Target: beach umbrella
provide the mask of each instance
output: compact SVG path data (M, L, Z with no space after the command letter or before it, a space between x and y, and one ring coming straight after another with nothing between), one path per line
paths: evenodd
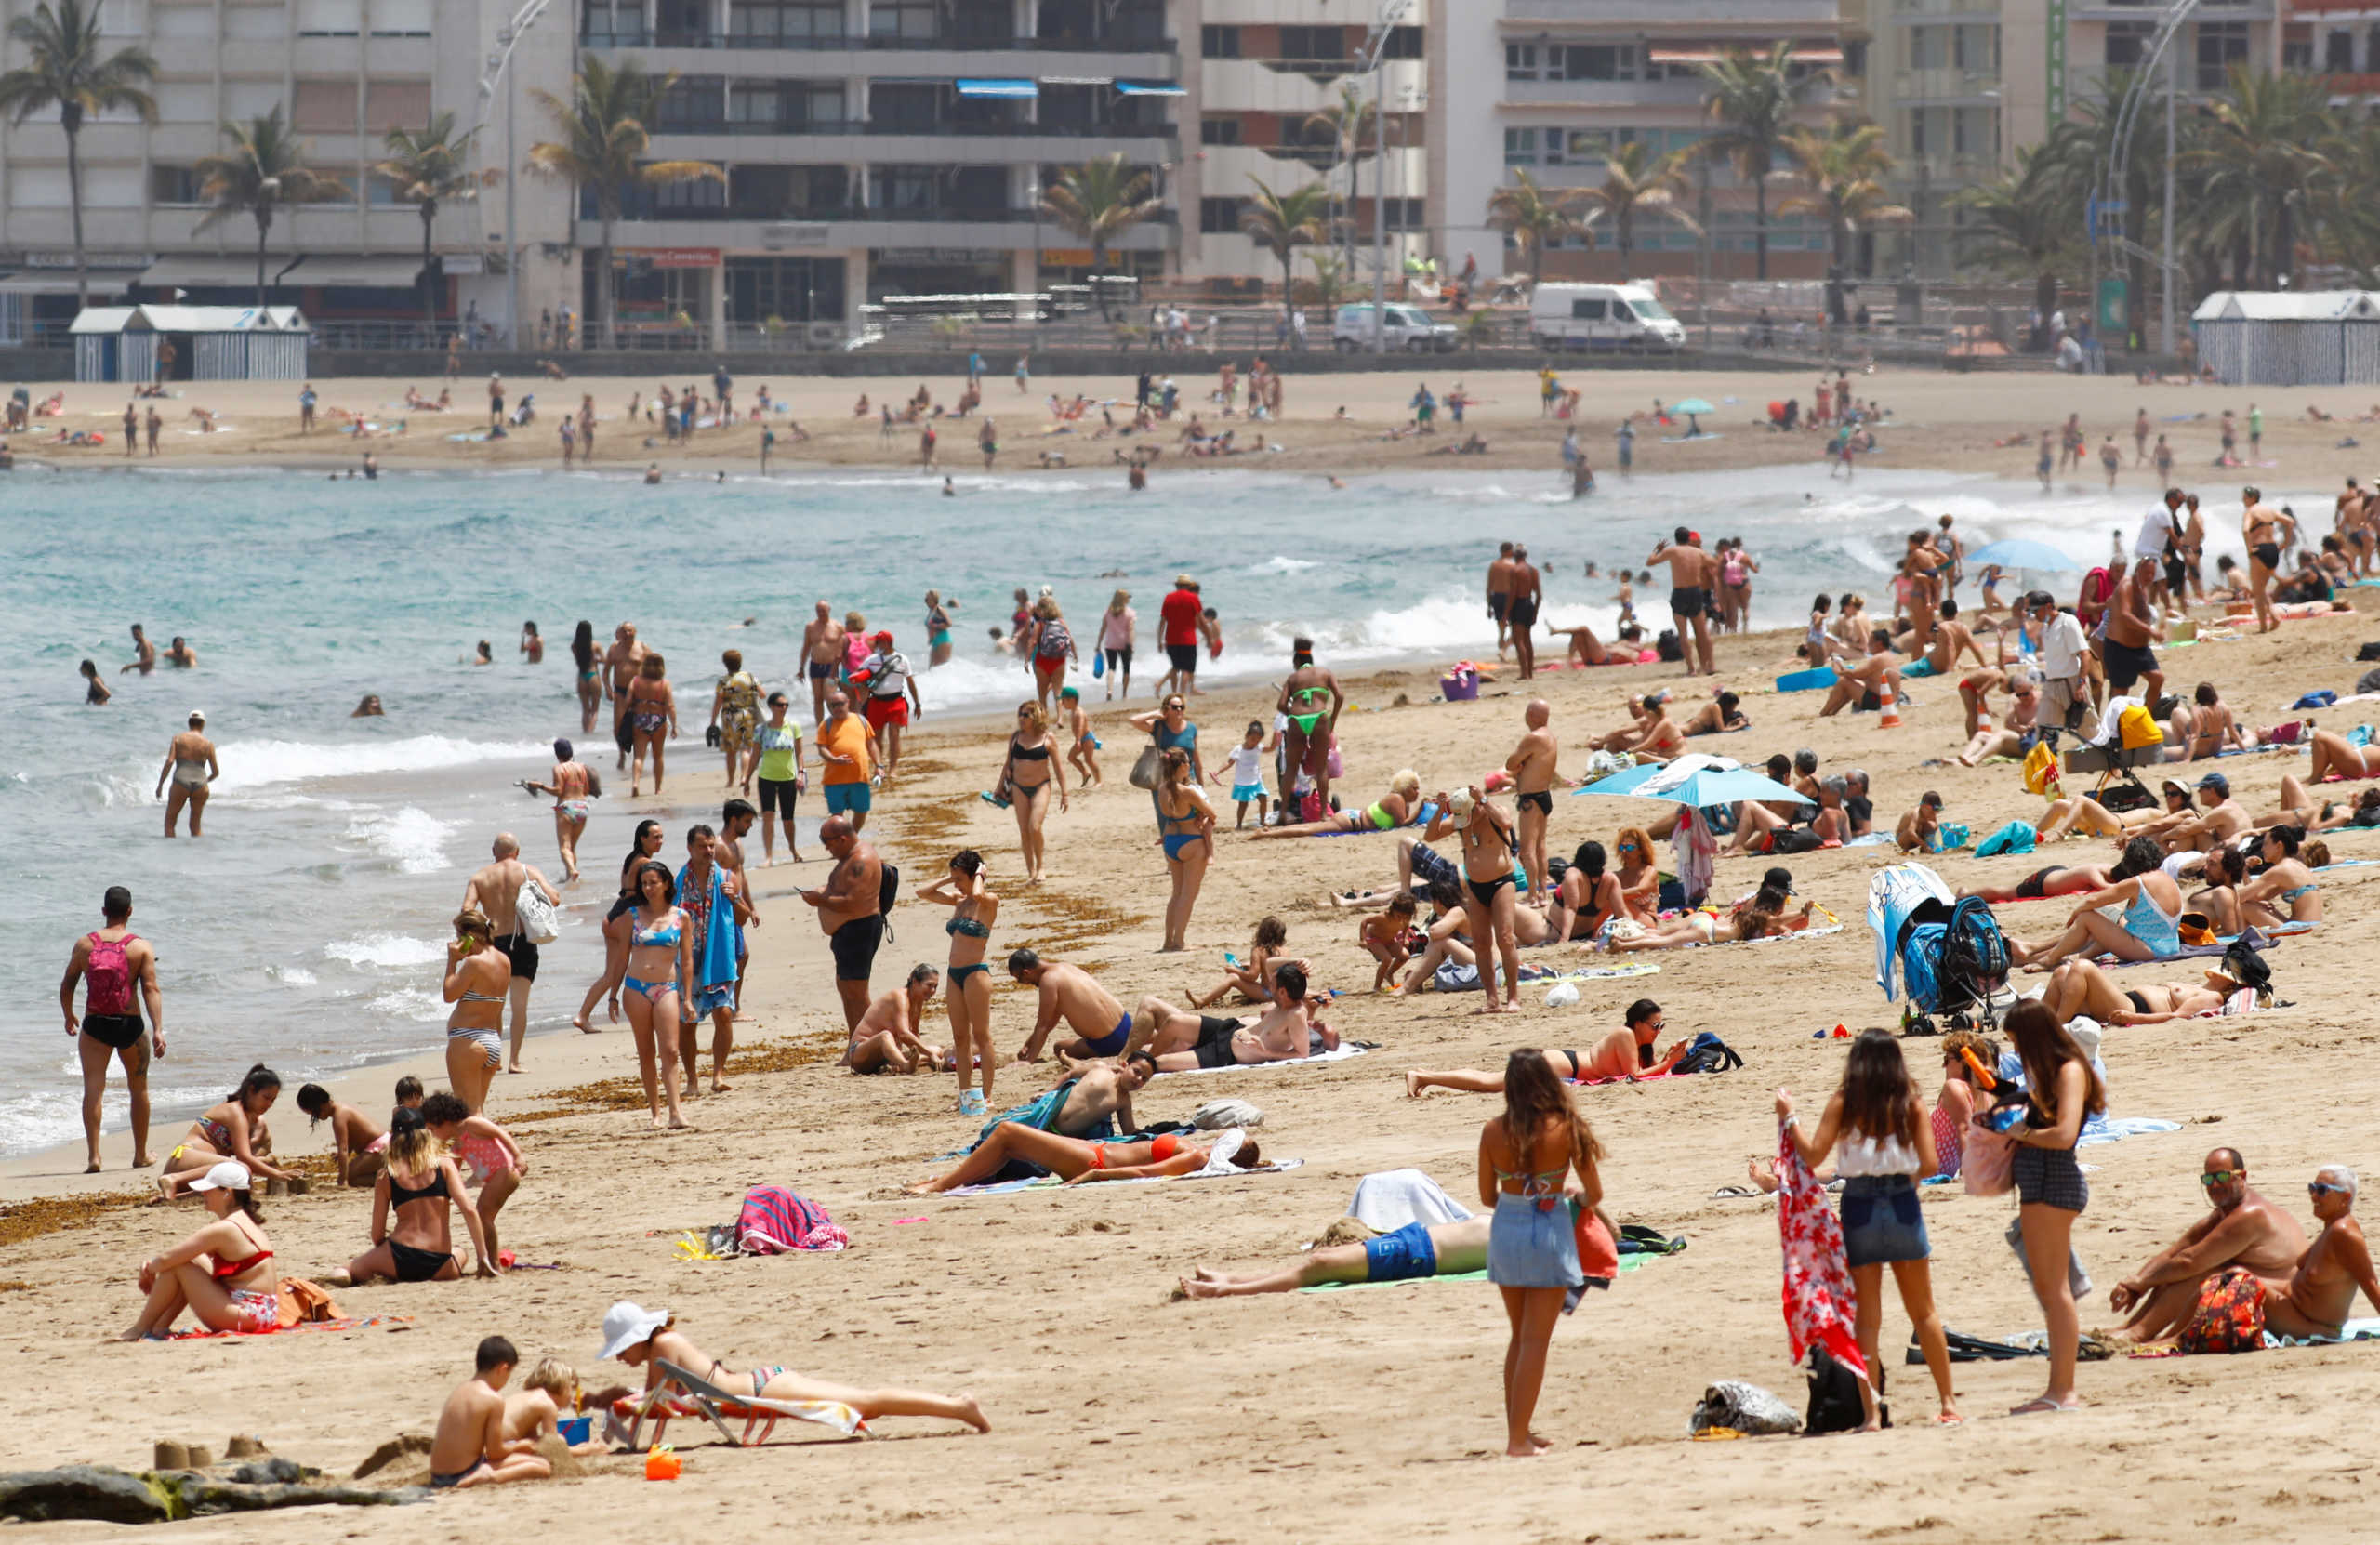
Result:
M1664 768L1634 769L1573 791L1577 793L1648 799L1703 808L1745 801L1784 800L1803 805L1816 802L1797 791L1750 769L1698 769L1671 787L1657 791L1641 788Z
M1996 563L2005 568L2058 572L2076 571L2083 566L2058 548L2043 542L2020 538L1996 540L1968 552L1964 561L1970 566Z
M1672 404L1672 411L1687 415L1689 419L1687 438L1698 437L1703 433L1699 427L1699 415L1716 411L1711 403L1701 398L1690 398Z

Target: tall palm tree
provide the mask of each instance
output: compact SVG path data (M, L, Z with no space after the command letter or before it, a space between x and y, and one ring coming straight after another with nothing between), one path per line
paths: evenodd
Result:
M1588 210L1588 220L1608 214L1612 218L1622 282L1630 279L1635 219L1640 212L1659 216L1699 236L1702 227L1675 202L1689 181L1685 167L1691 152L1680 151L1655 157L1643 140L1634 140L1617 148L1607 162L1605 180L1600 185L1579 191L1578 202Z
M2306 199L2320 189L2332 168L2320 147L2334 138L2334 123L2329 109L2329 83L2326 77L2254 73L2234 65L2226 94L2209 107L2205 146L2193 154L2209 171L2207 191L2214 207L2202 212L2204 218L2233 216L2245 241L2244 287L2263 287L2294 272L2296 231Z
M1884 144L1884 128L1873 123L1838 122L1828 134L1805 127L1791 131L1784 142L1785 152L1808 191L1781 202L1778 212L1813 214L1826 219L1830 231L1837 273L1847 272L1850 239L1858 230L1909 222L1913 217L1909 208L1892 202L1883 181L1894 164Z
M1344 259L1335 252L1314 250L1307 252L1307 260L1314 272L1314 284L1316 305L1327 314L1333 312L1340 299L1348 292L1350 269Z
M1338 81L1336 99L1303 120L1307 133L1321 131L1329 135L1336 158L1348 165L1348 188L1343 229L1350 268L1356 233L1355 213L1359 192L1360 162L1375 148L1380 126L1377 103L1364 99L1359 83L1350 78Z
M307 144L289 130L278 103L270 112L243 124L224 123L221 131L231 142L231 152L201 158L193 169L201 179L201 192L214 206L195 229L199 232L241 215L252 217L257 228L257 307L266 306L266 252L270 230L279 206L327 202L346 196L349 191L340 180L306 165Z
M1254 177L1250 178L1258 192L1241 212L1241 229L1279 260L1283 271L1285 328L1293 327L1293 260L1296 247L1328 244L1327 220L1330 196L1326 187L1319 182L1279 192Z
M1130 229L1162 212L1162 201L1153 196L1150 174L1130 165L1124 154L1119 152L1061 172L1044 191L1040 206L1065 230L1090 246L1092 261L1093 290L1104 319L1110 316L1106 292L1097 280L1105 271L1108 245Z
M0 75L0 112L20 125L33 113L56 106L65 139L78 304L89 303L79 156L79 134L88 115L108 111L132 110L145 122L155 122L157 112L153 99L141 86L154 78L158 66L152 55L134 45L102 57L98 4L86 9L82 0L45 0L29 15L19 15L8 23L7 36L23 46L31 62Z
M2048 319L2056 310L2060 269L2072 259L2082 224L2082 209L2071 202L2052 146L2047 144L2016 150L2017 169L1987 182L1967 187L1953 195L1950 203L1971 212L1975 218L1954 233L1979 252L1981 259L1994 268L2031 279L2035 289L2034 311L2041 320L2030 344L2043 347Z
M727 181L723 168L703 161L641 161L650 143L649 124L656 122L661 99L677 79L674 71L650 75L631 59L611 67L597 54L582 55L569 101L539 89L530 94L549 117L558 139L529 146L527 164L533 173L564 179L595 195L600 230L594 341L610 341L614 309L613 254L615 230L628 189L702 180Z
M1550 192L1542 188L1525 171L1515 171L1515 186L1497 190L1487 202L1488 224L1512 237L1528 252L1532 282L1542 282L1542 257L1549 241L1584 230L1575 213L1579 195L1570 191Z
M1728 161L1754 191L1756 276L1767 278L1767 219L1766 179L1775 169L1796 112L1808 94L1832 78L1831 72L1816 69L1795 76L1790 42L1779 41L1765 55L1731 48L1719 60L1700 66L1709 87L1705 97L1705 114L1719 129L1701 143L1701 153Z
M494 182L501 174L492 169L474 174L466 164L476 129L456 136L453 112L433 113L422 131L390 130L384 140L388 157L373 165L372 171L394 183L397 198L416 204L422 226L422 284L427 322L434 331L437 324L438 293L429 277L432 262L432 226L442 203L472 201L483 184Z

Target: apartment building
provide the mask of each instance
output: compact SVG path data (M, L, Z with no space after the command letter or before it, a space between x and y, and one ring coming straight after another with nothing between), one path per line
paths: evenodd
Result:
M267 243L267 274L275 304L298 304L316 322L416 319L421 315L419 211L371 170L391 128L422 129L434 112L453 112L460 129L493 119L480 150L489 165L505 165L500 90L484 98L480 85L511 10L497 0L97 0L104 46L144 46L158 61L153 125L120 112L93 118L80 134L85 227L94 298L168 298L178 289L197 304L253 302L258 229L245 215L197 232L205 213L196 162L227 148L219 125L280 109L308 144L310 164L346 189L336 201L277 212ZM61 334L76 307L64 136L53 112L0 129L0 342ZM442 209L431 234L444 269L441 311L498 317L502 309L503 191ZM534 181L512 191L522 227L524 311L571 299L575 278L567 191ZM569 21L560 14L532 22L514 59L518 88L568 92ZM525 98L517 104L522 147L541 134ZM0 40L0 69L25 63L22 45Z
M1425 59L1435 0L1393 0L1369 7L1335 0L1204 0L1198 33L1197 195L1183 205L1185 226L1183 271L1189 275L1278 277L1278 261L1242 231L1240 218L1258 183L1280 192L1319 182L1333 193L1336 248L1353 258L1348 277L1359 287L1368 283L1375 250L1375 220L1385 220L1385 258L1391 276L1402 272L1406 258L1428 253L1431 197L1426 147L1430 86ZM1361 129L1362 151L1350 159L1327 109ZM1377 69L1358 73L1379 26ZM1300 277L1311 275L1310 262L1300 259Z
M677 74L651 143L654 160L704 160L723 169L724 182L691 182L640 191L615 231L624 322L681 316L733 327L808 325L839 332L862 303L892 296L1012 292L1084 277L1092 263L1090 249L1039 211L1039 192L1065 167L1115 152L1147 170L1167 211L1122 235L1109 253L1109 271L1153 277L1168 269L1178 241L1182 135L1171 112L1185 91L1176 19L1185 7L1167 0L580 0L578 46L594 55ZM582 202L576 241L591 253L600 237L591 196Z
M1804 69L1843 66L1836 0L1482 0L1442 11L1427 54L1431 112L1426 153L1428 184L1446 192L1431 218L1431 244L1457 269L1473 257L1485 273L1527 269L1526 260L1487 219L1488 199L1519 169L1549 190L1597 186L1616 148L1637 141L1662 152L1691 149L1712 131L1702 107L1708 87L1699 67L1732 47L1764 51L1784 39ZM1684 207L1709 214L1714 276L1749 277L1754 267L1754 192L1723 166L1712 166L1707 189L1687 193ZM1825 271L1830 242L1821 223L1770 216L1768 272L1775 277L1814 277ZM1637 274L1692 274L1699 261L1700 237L1655 217L1637 220L1632 271ZM1601 241L1575 236L1545 255L1546 278L1616 277L1620 260L1606 234ZM1811 121L1822 120L1825 103L1813 101Z

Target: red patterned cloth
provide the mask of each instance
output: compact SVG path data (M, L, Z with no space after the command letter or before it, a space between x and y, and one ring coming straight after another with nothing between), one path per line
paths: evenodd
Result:
M2202 1283L2195 1313L2178 1337L2177 1349L2186 1354L2229 1354L2262 1350L2264 1344L2267 1290L2260 1278L2248 1268L2234 1265L2212 1274Z
M1839 1220L1827 1192L1802 1159L1787 1129L1779 1124L1777 1197L1783 1261L1782 1303L1792 1359L1800 1363L1811 1343L1823 1344L1835 1360L1863 1378L1869 1373L1855 1333L1856 1293L1849 1275Z

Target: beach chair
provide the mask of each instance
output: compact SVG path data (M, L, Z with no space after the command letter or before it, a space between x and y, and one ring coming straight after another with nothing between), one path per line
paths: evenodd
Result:
M605 1440L635 1452L660 1446L669 1421L681 1417L707 1419L729 1446L749 1446L766 1443L779 1420L802 1420L828 1426L846 1437L866 1434L865 1420L853 1408L840 1403L765 1399L734 1392L666 1359L656 1365L665 1380L640 1397L616 1400L605 1421ZM731 1420L744 1423L740 1435L727 1425Z

